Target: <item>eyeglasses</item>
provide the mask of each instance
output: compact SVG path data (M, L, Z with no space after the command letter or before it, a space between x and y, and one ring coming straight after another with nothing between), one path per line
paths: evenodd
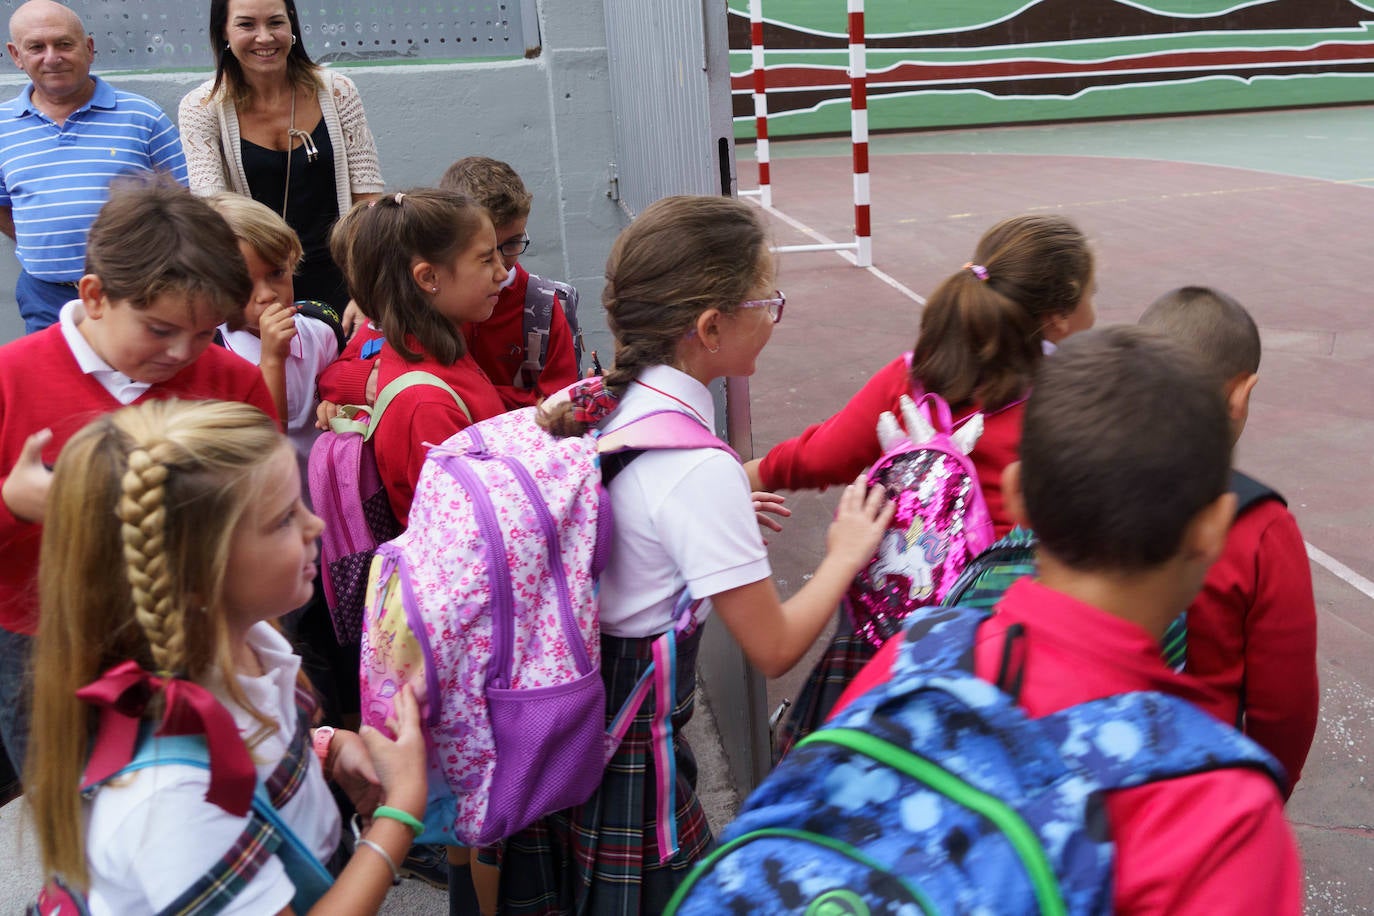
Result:
M778 323L781 319L786 301L784 293L776 289L774 298L754 300L747 300L739 304L739 308L766 308L773 323Z
M531 239L527 236L510 239L496 247L503 256L510 257L515 257L524 253L528 248L531 243Z

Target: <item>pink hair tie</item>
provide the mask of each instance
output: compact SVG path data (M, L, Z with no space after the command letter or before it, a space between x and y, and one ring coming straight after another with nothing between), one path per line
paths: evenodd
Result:
M964 264L961 269L968 270L974 274L980 281L985 282L989 279L989 275L987 267L969 262Z
M601 376L591 378L580 381L571 386L568 392L570 400L574 406L574 419L578 422L594 425L602 421L618 407L619 398L605 388Z

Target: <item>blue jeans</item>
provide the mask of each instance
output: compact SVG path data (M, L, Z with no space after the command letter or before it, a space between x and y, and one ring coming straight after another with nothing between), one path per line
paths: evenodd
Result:
M57 322L61 307L67 302L79 297L75 283L55 282L42 279L21 270L15 289L15 295L21 316L25 320L25 333L33 333Z
M31 661L34 639L29 636L0 629L0 738L3 742L4 750L17 774L22 774L28 739L31 696Z

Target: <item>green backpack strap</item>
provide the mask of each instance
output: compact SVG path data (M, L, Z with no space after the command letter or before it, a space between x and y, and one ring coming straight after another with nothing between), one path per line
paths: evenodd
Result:
M357 433L362 435L365 441L369 441L378 426L385 410L399 393L408 388L418 385L428 385L440 388L449 393L470 423L474 422L471 412L458 393L438 376L424 370L411 370L399 376L383 388L373 406L349 405L341 408L339 414L330 421L331 432L340 433Z

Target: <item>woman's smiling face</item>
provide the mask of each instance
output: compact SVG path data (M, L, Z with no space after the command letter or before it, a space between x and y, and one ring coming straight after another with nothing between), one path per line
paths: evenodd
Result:
M228 20L224 39L246 75L259 74L285 73L287 60L292 44L292 30L285 3L281 0L231 0L228 4Z

